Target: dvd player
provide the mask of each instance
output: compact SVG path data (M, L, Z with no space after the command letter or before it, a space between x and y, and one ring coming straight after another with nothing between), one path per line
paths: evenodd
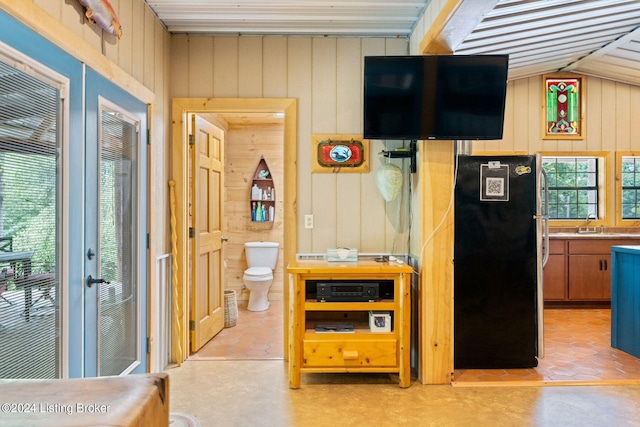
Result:
M316 285L317 297L317 301L322 302L363 302L380 300L379 286L379 282L335 282L318 282Z

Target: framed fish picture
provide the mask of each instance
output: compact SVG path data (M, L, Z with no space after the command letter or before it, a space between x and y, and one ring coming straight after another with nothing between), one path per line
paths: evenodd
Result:
M363 173L369 172L369 141L362 138L362 135L346 135L312 135L312 172L329 173L348 173L350 172Z

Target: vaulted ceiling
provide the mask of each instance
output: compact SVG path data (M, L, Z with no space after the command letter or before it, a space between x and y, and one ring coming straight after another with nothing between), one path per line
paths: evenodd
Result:
M497 53L510 55L509 80L559 71L568 71L610 79L640 86L640 0L448 0L443 8L452 10L440 30L441 35L455 33L457 37L443 37L444 48L455 54L482 54ZM243 0L229 1L207 0L145 0L172 34L238 35L341 36L366 37L408 37L431 0Z

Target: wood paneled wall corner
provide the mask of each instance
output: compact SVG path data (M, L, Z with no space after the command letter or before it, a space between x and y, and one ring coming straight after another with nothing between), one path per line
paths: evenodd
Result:
M225 248L227 265L226 276L226 288L236 290L240 300L247 300L249 296L248 292L243 292L243 272L247 268L244 243L250 241L276 241L283 247L284 228L283 224L284 208L284 125L265 125L255 124L248 127L231 125L227 132L225 159L226 202L227 232L230 239ZM275 189L276 198L275 221L272 228L258 230L251 226L250 197L250 189L253 176L262 155L271 172ZM281 250L274 276L274 281L269 290L269 300L283 300L283 273L285 269L283 252Z

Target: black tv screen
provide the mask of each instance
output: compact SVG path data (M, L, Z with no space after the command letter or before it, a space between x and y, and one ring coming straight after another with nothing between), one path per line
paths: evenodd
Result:
M448 140L501 139L503 134L504 113L508 66L508 55L455 55L435 56L375 56L365 57L364 76L364 139L427 139Z

